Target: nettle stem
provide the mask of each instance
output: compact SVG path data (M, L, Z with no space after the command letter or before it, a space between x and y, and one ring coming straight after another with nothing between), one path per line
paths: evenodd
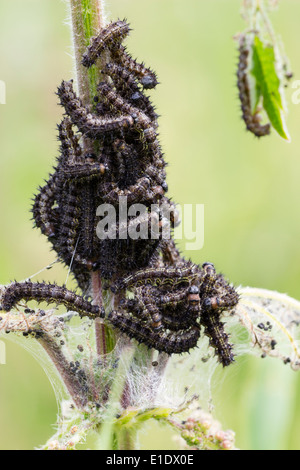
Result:
M101 30L106 25L105 12L105 4L104 0L70 0L70 11L72 35L75 61L76 79L79 97L85 106L93 106L94 102L93 99L97 92L97 85L101 79L101 72L106 61L99 59L96 64L89 68L82 66L82 56L90 42L91 38L98 35ZM99 320L95 320L95 327L96 347L98 355L103 356L108 352L112 350L114 346L114 336L110 330ZM94 272L91 276L91 293L94 300L94 303L102 307L102 285L101 278L98 272ZM83 139L83 146L87 151L90 147L91 143Z
M71 23L74 51L77 89L79 97L84 105L93 108L94 104L94 97L97 93L97 86L103 77L101 72L111 57L104 55L98 59L96 64L88 68L81 65L82 57L92 37L97 36L106 23L104 12L104 0L69 0L71 12ZM119 382L118 387L119 395L116 399L124 413L133 406L132 397L131 382L139 364L138 377L144 374L142 387L149 400L149 393L153 399L153 404L156 397L157 390L151 386L152 368L153 352L142 347L134 346L129 339L124 339L118 347L117 352L121 363L126 359L128 364L122 381L116 372L115 381ZM107 433L115 436L115 441L116 448L127 449L134 449L136 440L136 430L135 426L129 427L116 426L104 422L101 426L100 437L100 446L104 444ZM96 355L101 356L101 363L105 365L107 353L111 352L115 347L118 336L98 318L95 322ZM99 272L92 272L91 277L91 293L94 303L109 310L109 308L117 309L119 301L118 294L114 295L103 290L101 277ZM167 361L165 357L159 357L160 367L154 373L158 385L157 374L162 377ZM96 144L83 137L82 144L85 150L99 151Z
M104 12L105 6L104 0L70 0L71 18L71 23L74 51L77 83L79 95L84 105L91 104L96 93L97 84L101 77L101 71L102 67L101 60L95 65L88 69L81 64L82 56L92 37L97 35L106 24L105 16Z
M70 368L68 363L60 348L53 339L48 335L44 334L39 340L39 342L44 349L48 354L60 375L69 393L78 409L83 409L87 403L88 399L84 392L83 388L78 379L74 377L74 374L70 373Z
M104 59L98 60L96 64L89 68L84 67L81 62L82 56L92 37L98 35L106 23L104 11L104 0L70 0L71 16L71 22L73 41L75 61L76 78L78 93L84 105L93 106L93 99L97 92L97 85L101 79L101 71L108 59L104 54ZM105 355L109 352L113 350L116 340L114 333L105 325L98 318L95 322L95 334L97 354L105 360ZM91 293L93 298L93 302L101 307L103 306L102 283L101 277L99 272L94 272L91 276ZM134 448L135 437L127 429L115 436L118 441L117 447L121 446L124 449ZM105 308L110 304L116 304L119 299L111 297L105 299ZM131 403L122 403L122 398L126 395L127 387L126 379L121 396L121 404L127 406ZM83 145L87 150L90 144L83 139Z

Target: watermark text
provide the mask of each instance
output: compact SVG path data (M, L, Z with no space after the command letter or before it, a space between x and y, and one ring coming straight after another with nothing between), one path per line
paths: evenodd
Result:
M198 250L202 249L204 245L204 204L185 204L181 206L166 202L154 204L148 206L140 203L128 205L127 196L120 196L117 208L111 204L102 204L98 206L96 213L100 220L97 224L96 233L100 240L112 239L127 240L125 239L138 240L140 239L145 240L149 239L154 240L168 240L172 237L176 240L185 240L186 244L185 249L189 251Z

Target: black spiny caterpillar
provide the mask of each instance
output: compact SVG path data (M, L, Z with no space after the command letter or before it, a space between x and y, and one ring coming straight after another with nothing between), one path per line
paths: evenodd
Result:
M250 50L246 43L246 39L243 35L240 39L239 58L238 68L237 75L237 83L239 91L239 96L241 104L242 116L248 130L258 137L269 135L271 127L269 123L263 125L260 123L261 117L258 112L252 113L251 109L250 88L248 77L247 73Z
M34 300L38 302L57 303L65 305L68 309L77 311L82 316L87 316L93 318L100 316L100 309L98 305L93 305L88 301L84 300L83 297L61 286L55 284L45 283L33 283L29 281L20 283L14 282L6 287L2 300L2 309L8 311L17 303L21 300Z

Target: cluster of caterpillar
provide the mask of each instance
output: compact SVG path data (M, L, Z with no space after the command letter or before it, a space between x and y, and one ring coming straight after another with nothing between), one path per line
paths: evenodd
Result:
M238 302L238 295L234 288L228 284L222 275L216 273L212 263L204 263L202 267L184 259L180 256L173 240L163 246L163 253L169 252L168 258L176 259L176 263L169 263L166 259L153 267L131 273L119 279L111 286L111 290L121 296L118 309L111 311L106 318L113 326L137 341L157 350L169 354L181 354L197 346L202 328L218 358L219 362L224 366L230 365L234 360L233 348L229 341L229 337L224 328L224 324L221 319L224 310L232 311ZM126 299L126 293L129 289L134 295L133 299Z
M109 312L63 287L46 283L16 282L7 287L2 296L2 308L8 311L22 299L60 303L84 316L92 318L101 317L120 332L149 347L168 354L181 354L195 347L203 330L222 365L227 367L235 358L221 319L224 310L232 311L238 302L238 294L221 274L217 274L212 263L195 264L181 256L172 237L166 240L160 234L166 220L173 229L177 221L175 205L165 194L167 190L165 162L158 138L157 113L143 90L155 88L158 82L154 72L131 57L122 43L131 30L126 21L118 21L108 25L97 37L93 38L82 58L82 64L89 68L101 59L103 78L98 85L92 105L85 106L73 87L73 81L63 81L56 92L66 114L59 125L60 155L53 172L35 197L33 207L33 216L36 225L47 238L58 255L74 275L83 294L89 293L91 271L98 271L118 300L118 306ZM124 220L117 219L109 231L116 229L118 237L100 239L97 234L97 206L109 203L117 213L124 198L131 204L143 204L149 211ZM246 84L246 52L241 50L239 79L244 111L249 111L249 90ZM145 222L150 237L143 239L131 239L125 236L127 230L136 228ZM152 237L152 218L156 220L158 237ZM126 291L131 291L133 298L127 299ZM154 214L150 212L152 206L158 207Z
M36 224L47 237L62 261L69 266L82 290L88 291L91 270L100 271L102 277L108 279L121 272L146 267L159 247L163 226L169 222L172 229L175 218L165 216L175 212L175 206L165 195L167 189L165 164L157 132L157 113L143 90L156 87L157 81L155 73L133 59L121 43L130 32L129 25L124 21L118 21L108 25L98 36L92 39L83 56L82 63L88 68L100 60L103 67L103 74L93 106L84 106L74 90L73 81L63 81L59 87L57 93L66 115L58 127L61 146L61 154L54 172L36 196L33 207L33 216ZM97 207L109 203L115 209L117 218L114 228L116 236L111 238L109 228L104 240L97 237ZM118 219L121 198L131 205L139 203L146 207L148 213L127 220L127 228ZM127 235L144 223L148 231L147 239L132 239ZM159 207L155 216L150 210L155 204ZM82 139L91 151L86 152L81 143ZM157 236L152 236L155 223ZM108 52L109 62L104 61Z

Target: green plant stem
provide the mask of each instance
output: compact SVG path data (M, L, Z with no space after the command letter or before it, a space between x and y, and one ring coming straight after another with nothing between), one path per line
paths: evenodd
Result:
M100 61L95 65L88 69L82 65L81 60L84 52L92 37L98 35L101 29L105 26L104 5L104 0L70 0L72 34L74 50L78 92L81 99L84 105L91 104L96 93L97 85L101 77L102 65Z
M104 12L105 5L103 0L70 0L70 12L72 33L75 62L76 78L79 97L84 105L92 107L94 103L93 99L97 92L97 85L101 79L101 72L107 59L99 59L96 64L89 68L82 66L82 56L90 42L91 38L99 34L99 33L106 23ZM95 320L95 329L96 347L98 355L104 356L113 349L115 343L113 333L99 320ZM102 286L100 274L97 272L91 274L91 287L94 303L102 307ZM83 139L83 145L86 150L90 149L91 144L88 139Z
M87 398L77 378L75 378L70 369L69 364L56 343L50 336L44 333L39 340L39 342L44 349L48 354L59 373L69 393L78 409L83 409L87 402Z
M113 387L110 393L110 399L109 412L101 426L99 437L99 448L112 447L125 450L134 449L136 440L136 427L114 426L114 415L119 406L122 410L126 410L132 406L131 400L130 385L127 374L134 374L138 363L141 370L145 370L145 389L150 390L154 402L157 390L152 390L148 382L151 376L152 358L152 352L143 347L133 347L127 342L120 348L119 353L120 364L124 361L128 364L125 368L119 365L116 374ZM72 30L74 50L77 87L79 97L84 105L92 108L94 104L94 97L97 93L97 85L101 79L101 71L109 57L103 56L96 64L89 68L84 67L81 62L83 54L92 37L97 35L105 25L103 0L70 0ZM105 325L100 320L95 322L95 333L97 354L105 361L105 355L113 349L116 343L117 336ZM103 298L102 283L99 272L92 272L91 277L91 291L93 302L101 307L111 307L118 308L119 300L118 295L106 294ZM86 150L95 144L88 139L82 138L83 145ZM164 359L160 364L162 373L167 361ZM94 147L94 151L98 150Z
M96 318L95 321L95 333L97 354L100 356L105 356L109 352L113 350L116 341L115 334L104 324L100 318ZM102 287L102 282L101 277L99 272L94 272L91 276L91 281L93 302L103 308Z
M117 434L118 446L118 450L136 450L136 446L137 432L135 429L127 429L126 427L122 427Z

